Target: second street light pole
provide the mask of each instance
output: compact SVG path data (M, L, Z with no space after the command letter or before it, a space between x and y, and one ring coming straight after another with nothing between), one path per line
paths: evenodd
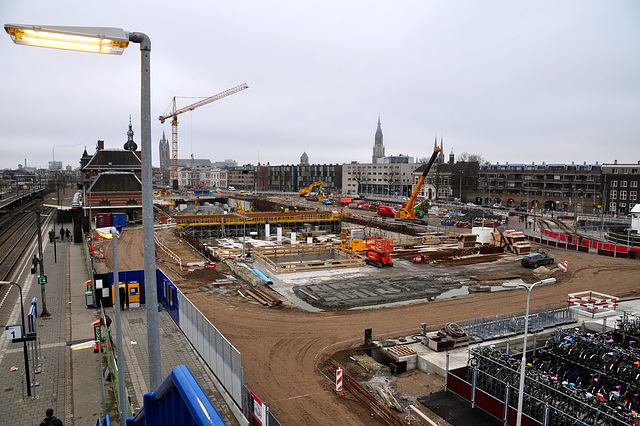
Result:
M37 228L38 248L39 256L40 276L45 276L44 265L42 247L41 222L41 216L40 204L39 199L36 199L36 220ZM49 316L46 305L45 290L45 284L40 284L41 289L42 305L42 309L41 316Z

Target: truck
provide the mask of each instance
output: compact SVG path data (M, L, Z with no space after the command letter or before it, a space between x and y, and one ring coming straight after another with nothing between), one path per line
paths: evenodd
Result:
M390 206L380 205L377 210L377 214L380 216L389 217L395 217L395 209Z

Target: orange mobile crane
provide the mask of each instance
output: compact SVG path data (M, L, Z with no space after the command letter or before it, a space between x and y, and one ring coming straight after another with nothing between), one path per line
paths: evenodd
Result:
M441 149L440 147L436 146L432 155L426 167L418 181L413 191L411 196L406 205L396 211L394 215L396 219L415 220L421 220L416 215L416 210L414 210L415 201L418 194L419 194L424 183L427 175Z
M172 132L171 173L172 189L174 190L178 189L178 137L177 139L178 121L177 116L180 114L208 104L241 91L248 88L248 84L244 83L237 86L179 109L176 106L176 97L173 98L172 108L172 112L168 114L159 117L160 122L164 123L166 119L171 118Z

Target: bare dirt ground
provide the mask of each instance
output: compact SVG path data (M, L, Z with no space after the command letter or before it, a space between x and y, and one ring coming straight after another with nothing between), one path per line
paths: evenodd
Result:
M328 359L335 358L348 373L366 381L367 376L348 360L349 350L362 344L364 328L372 328L374 340L418 333L421 321L429 324L429 330L441 329L447 322L461 322L470 317L517 313L523 310L526 298L523 291L507 291L472 294L460 297L376 309L342 310L310 313L285 303L277 308L267 308L239 295L237 291L221 291L211 282L225 275L224 269L206 276L182 271L169 261L157 263L241 353L245 381L258 396L269 405L271 410L282 424L336 424L367 425L378 424L367 410L348 394L341 398L333 394L334 380L323 367ZM531 308L550 305L565 306L568 292L596 291L622 298L640 296L640 262L572 252L551 250L557 260L568 260L569 272L560 276L557 284L536 288L531 297ZM143 268L141 230L126 230L119 242L119 270ZM442 378L409 372L391 386L399 392L421 396L442 389ZM188 261L200 260L191 250L168 231L156 232L160 239ZM96 247L103 247L107 259L101 261L106 268L110 265L110 242L97 242ZM427 274L431 265L421 265ZM158 250L159 256L166 260L165 256Z

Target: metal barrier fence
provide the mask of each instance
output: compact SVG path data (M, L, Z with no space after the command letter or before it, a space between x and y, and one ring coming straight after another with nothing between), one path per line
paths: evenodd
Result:
M177 302L179 316L178 325L206 363L220 381L239 408L243 407L242 391L243 383L243 369L241 363L241 354L177 287L174 287L174 292Z
M513 315L478 318L470 318L464 324L460 324L472 340L488 340L510 336L524 332L525 312ZM577 314L568 307L559 309L549 306L540 308L529 315L529 332L536 332L548 328L577 322Z

